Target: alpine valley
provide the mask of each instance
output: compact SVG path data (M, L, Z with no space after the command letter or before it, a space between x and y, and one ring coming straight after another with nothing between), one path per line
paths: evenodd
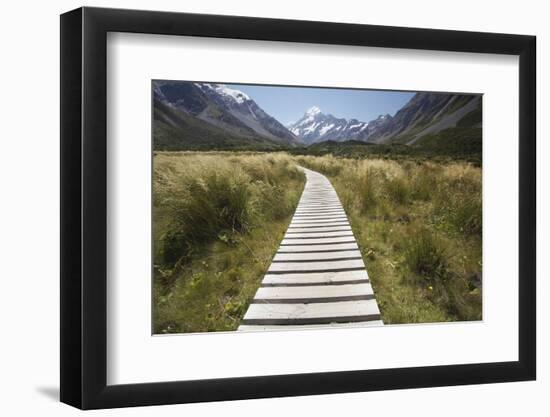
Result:
M408 145L416 148L429 146L444 149L457 145L461 148L474 146L476 152L481 151L481 96L469 94L417 93L394 115L384 114L371 121L362 121L352 118L348 119L324 113L319 107L313 106L297 121L285 126L261 108L253 99L243 92L220 84L177 81L153 81L153 129L155 150L171 150L240 149L261 150L298 149L310 146L319 147L322 143L379 144L384 145L393 144Z

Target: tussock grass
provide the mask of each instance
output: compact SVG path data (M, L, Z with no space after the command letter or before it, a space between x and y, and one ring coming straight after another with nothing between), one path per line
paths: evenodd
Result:
M286 154L179 152L161 152L154 155L153 196L154 272L154 333L233 330L237 327L270 263L299 199L305 180L304 175Z
M327 156L296 156L297 163L327 175L335 187L349 217L364 258L380 307L383 320L387 323L437 322L481 319L481 289L475 277L481 277L482 263L482 213L481 168L465 162L439 162L418 160L364 159L347 159Z
M448 275L448 257L445 245L442 241L437 239L433 233L429 229L423 228L412 236L406 243L404 251L404 256L405 262L411 271L425 278L430 281L442 281L446 279Z

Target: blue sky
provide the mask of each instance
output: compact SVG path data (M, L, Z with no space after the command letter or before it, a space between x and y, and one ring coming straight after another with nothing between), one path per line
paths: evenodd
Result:
M410 92L403 92L368 90L358 90L323 88L286 87L272 86L258 86L239 84L226 84L227 86L241 91L247 94L261 107L268 113L285 125L298 120L311 106L318 106L323 113L333 115L337 117L349 119L353 118L367 122L375 119L378 115L387 113L393 116L403 105L407 103L414 94Z

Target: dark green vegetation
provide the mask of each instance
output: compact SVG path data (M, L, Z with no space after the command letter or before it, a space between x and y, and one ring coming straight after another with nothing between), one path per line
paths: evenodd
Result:
M481 167L482 155L482 137L480 128L464 128L458 127L451 129L447 129L435 134L426 135L419 140L414 149L428 157L446 156L451 159L469 161Z
M339 157L359 159L371 158L380 159L409 160L426 161L430 160L438 162L461 161L470 162L477 166L482 166L482 128L467 128L457 127L443 130L435 134L427 135L421 138L413 145L409 145L397 143L385 144L378 144L356 141L348 141L342 142L328 141L314 144L306 148L298 148L287 150L293 155L311 155L320 156L332 154Z
M305 178L288 155L280 154L176 152L157 152L154 157L153 201L154 277L154 333L174 333L235 330L254 295L284 234L302 191Z
M419 161L414 158L395 160L338 158L330 155L321 157L307 156L296 157L298 163L327 175L334 186L344 206L359 244L381 311L385 324L475 320L480 320L482 311L481 279L482 263L482 212L481 169L465 162L440 163Z
M476 166L482 166L482 130L478 128L450 128L421 138L414 146L396 143L390 144L377 144L352 140L343 142L327 141L304 147L288 148L261 138L254 139L239 137L234 137L207 125L203 126L190 116L188 121L183 120L181 124L188 123L184 139L177 137L182 131L163 124L155 125L155 137L156 149L163 150L181 150L181 140L186 142L186 150L204 150L213 149L222 150L278 152L285 151L293 155L306 155L321 156L330 154L340 157L358 159L372 158L377 159L409 160L443 162L460 161L470 162Z

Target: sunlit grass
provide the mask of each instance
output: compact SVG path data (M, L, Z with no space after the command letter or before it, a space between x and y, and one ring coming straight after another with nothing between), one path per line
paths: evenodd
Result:
M153 211L154 255L154 333L235 330L253 297L287 227L301 193L306 178L286 154L180 152L167 152L154 155Z

